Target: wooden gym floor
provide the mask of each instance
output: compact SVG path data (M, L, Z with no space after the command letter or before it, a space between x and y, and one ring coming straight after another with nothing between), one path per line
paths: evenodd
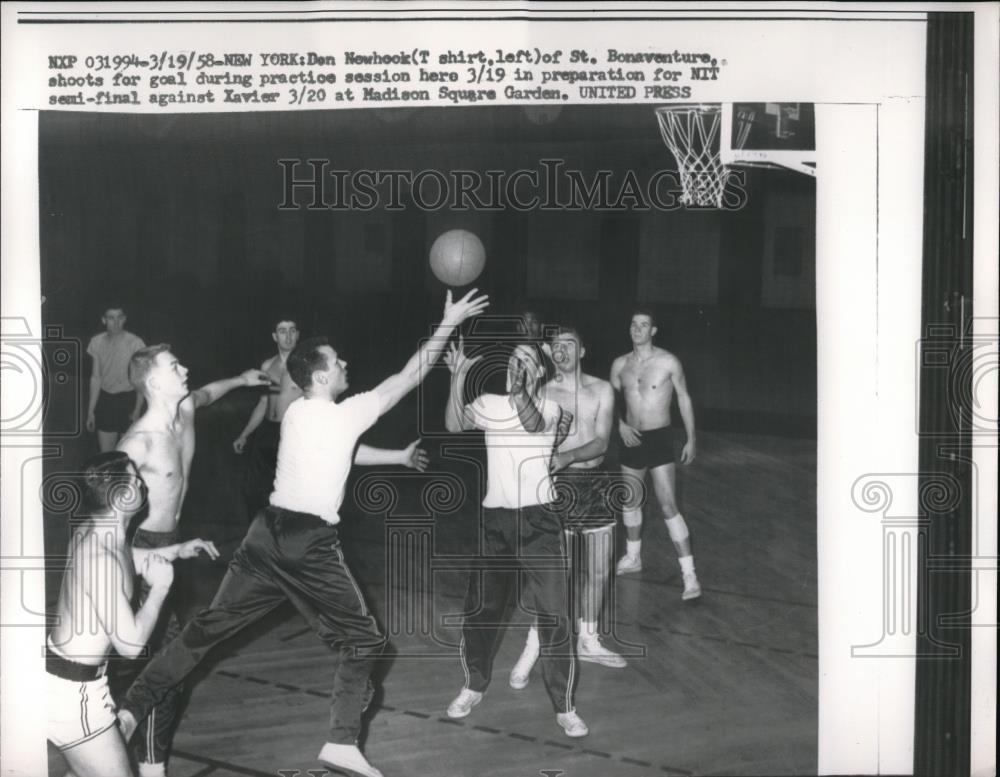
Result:
M558 727L536 666L526 690L510 690L506 679L524 641L521 628L508 628L496 659L493 685L469 717L453 722L443 712L464 681L456 647L459 629L447 623L447 614L461 612L466 573L434 566L450 554L468 552L476 530L474 501L432 521L406 517L420 514L417 480L389 473L400 495L390 517L360 513L349 491L342 532L353 568L393 642L379 670L380 689L369 715L363 747L370 760L387 775L605 777L609 775L796 775L816 772L817 668L815 441L739 434L702 432L696 464L678 469L681 505L691 531L695 561L704 592L698 603L682 603L678 564L664 524L646 507L642 573L615 579L605 643L629 654L629 666L618 670L580 663L575 705L591 729L588 737L569 740ZM200 669L175 738L171 777L324 774L315 757L326 736L333 658L292 608L287 606L221 648ZM239 462L228 448L249 411L227 406L199 415L199 445L183 526L185 535L215 539L226 558L241 538L244 524L233 521L231 505L239 503ZM403 524L425 534L433 523L433 573L386 587L388 535ZM225 568L201 561L178 571L179 595L194 603L209 599ZM432 468L474 482L475 473L435 456ZM49 551L57 554L66 537L47 515ZM411 603L410 621L387 611L386 602ZM49 775L63 774L62 759L50 746ZM50 572L49 600L57 589L60 570ZM419 629L421 611L434 625L429 634ZM63 458L86 457L67 446Z

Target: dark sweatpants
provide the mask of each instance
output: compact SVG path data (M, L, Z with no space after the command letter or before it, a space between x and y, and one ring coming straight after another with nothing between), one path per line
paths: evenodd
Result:
M260 510L235 555L210 607L200 612L185 628L180 635L152 660L129 690L122 706L140 721L158 701L191 672L211 649L289 599L315 629L320 639L340 655L334 678L331 706L329 742L340 744L355 744L361 727L361 715L372 698L369 676L386 641L363 600L361 592L346 565L335 527L312 515L271 507Z
M179 685L169 690L150 711L149 717L138 726L135 736L137 757L141 761L149 763L161 763L166 761L170 748L173 731L182 701L183 686ZM156 627L147 643L148 655L154 655L165 645L169 644L181 631L182 620L173 594L170 594L161 608ZM154 532L138 528L132 540L133 546L144 549L157 549L177 543L177 532ZM118 662L125 677L116 677L116 687L126 687L119 684L135 677L143 663L139 661ZM139 578L138 600L140 605L146 601L151 588L144 579Z
M520 509L483 508L484 547L483 570L471 572L464 610L462 661L467 676L466 687L477 692L485 691L490 681L493 663L504 624L504 613L516 591L518 605L530 614L537 614L543 677L548 694L557 712L572 711L575 659L568 621L569 612L565 539L558 514L539 505Z

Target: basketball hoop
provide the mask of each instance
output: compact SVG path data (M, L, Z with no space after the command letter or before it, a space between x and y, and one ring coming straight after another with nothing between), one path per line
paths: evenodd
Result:
M719 133L720 129L721 108L719 104L696 105L684 104L657 108L656 113L662 138L676 160L683 190L681 202L686 205L721 208L724 190L731 174L730 168L721 162ZM737 124L737 131L733 146L740 147L745 143L753 121L753 112L744 112L735 117Z

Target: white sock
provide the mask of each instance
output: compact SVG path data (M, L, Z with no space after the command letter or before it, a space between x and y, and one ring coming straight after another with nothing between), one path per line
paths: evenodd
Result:
M580 629L579 631L580 637L586 640L590 640L597 637L597 622L583 621L581 618L580 625Z
M139 762L139 777L165 777L166 773L165 767L165 763L155 763Z
M527 636L525 647L526 650L539 650L540 644L538 631L536 626L532 625L529 630Z
M626 553L628 556L636 558L640 556L641 544L641 540L631 541L633 540L626 540Z
M689 575L694 574L695 570L694 567L693 556L689 555L687 556L681 557L678 559L683 575Z

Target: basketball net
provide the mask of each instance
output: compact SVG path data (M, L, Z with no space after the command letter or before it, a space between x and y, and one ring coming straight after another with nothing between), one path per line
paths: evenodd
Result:
M721 208L725 188L731 174L730 169L720 161L720 140L721 106L717 104L703 105L674 105L657 108L656 113L662 138L675 158L680 175L683 192L681 202L686 205ZM753 119L753 112L741 112L735 118L737 137L733 139L733 147L742 148L748 136Z

